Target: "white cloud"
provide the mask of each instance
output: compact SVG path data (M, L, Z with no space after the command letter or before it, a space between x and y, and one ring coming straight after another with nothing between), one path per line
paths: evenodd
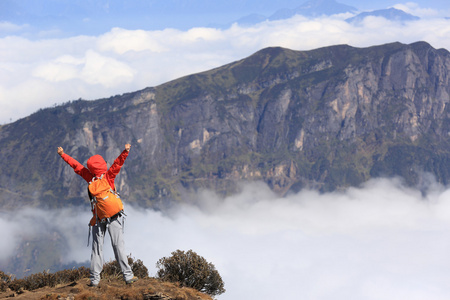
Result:
M114 58L102 55L92 50L88 50L83 58L78 58L68 55L64 55L53 60L37 66L32 72L32 76L42 79L47 82L56 82L66 81L74 79L79 79L88 85L94 85L99 84L106 88L110 88L119 84L128 83L132 81L134 76L134 70L126 64Z
M401 10L405 12L421 18L429 18L442 16L440 17L446 17L445 12L441 12L431 8L426 8L420 7L420 5L416 3L412 2L406 2L408 3L398 4L394 5L393 7L397 9Z
M10 22L5 21L1 21L3 22L0 22L0 33L1 35L8 34L12 34L28 28L30 26L26 25L17 25Z
M23 239L29 240L41 237L48 237L48 234L55 232L62 234L62 238L67 244L69 249L77 249L69 253L62 253L63 257L68 261L86 261L86 257L89 257L90 249L81 246L87 244L88 228L88 221L90 217L90 212L86 209L76 208L48 211L27 207L23 207L20 211L12 212L3 212L0 216L0 224L3 229L0 235L2 242L0 245L0 263L4 261L17 253L17 248ZM83 241L79 240L84 236Z
M351 25L344 21L341 16L312 19L296 16L290 19L281 21L265 22L249 27L241 27L236 24L225 30L210 28L193 28L186 31L171 29L154 31L114 29L99 36L81 36L58 39L42 39L34 40L13 36L0 38L0 106L0 124L24 117L37 109L79 98L96 99L133 91L160 84L185 75L207 70L244 58L265 47L272 46L280 46L297 50L306 50L338 44L347 44L358 47L363 47L399 41L405 43L409 43L421 40L428 41L433 47L450 49L450 20L435 18L428 18L408 23L404 25L379 18L368 18L360 25ZM14 107L9 106L8 102L15 103Z
M450 259L447 254L450 247L450 240L445 237L450 228L449 213L443 213L450 204L449 191L439 189L427 199L423 199L418 191L404 187L396 181L374 180L361 189L352 188L345 193L318 194L312 191L304 191L286 198L278 198L265 186L259 183L248 185L241 194L220 201L210 193L199 195L199 206L181 206L168 218L150 211L141 211L135 220L136 211L130 211L129 232L138 231L149 239L148 243L135 242L131 236L127 241L129 246L138 257L150 262L149 269L154 272L151 263L177 249L192 249L214 263L225 280L227 291L220 299L378 299L445 299L450 289L449 276L445 270L450 266Z
M312 191L303 191L285 198L276 197L263 183L253 183L246 186L241 194L222 199L207 191L199 194L196 205L180 205L167 214L125 206L128 217L125 223L125 241L127 251L135 257L143 260L153 277L156 273L155 265L158 259L168 255L175 250L193 250L214 264L224 280L227 292L218 299L303 299L308 300L323 299L342 300L352 299L395 300L399 299L446 300L450 291L450 239L448 235L450 228L450 191L437 185L429 186L429 194L424 198L419 191L402 186L397 180L378 179L370 181L362 188L351 188L345 192L322 194ZM88 210L68 209L46 212L34 209L11 213L11 217L0 216L0 223L3 229L0 233L0 240L5 241L0 248L2 255L12 254L10 247L18 242L22 230L32 228L37 233L49 230L60 230L68 240L70 252L64 257L68 261L75 260L81 262L89 260L89 250L86 246ZM113 258L108 237L105 241L106 261Z
M104 56L92 50L88 50L86 54L86 60L80 76L87 84L100 84L106 88L111 88L121 83L131 82L133 78L133 69L126 64L114 58Z
M32 72L32 76L43 79L49 82L58 82L78 78L79 68L84 62L82 59L76 59L75 57L68 55L64 55L56 58L55 60L46 62L46 63L38 65Z
M139 52L144 51L156 52L157 53L168 51L161 45L162 39L162 31L156 31L152 32L141 30L127 30L119 28L113 28L110 32L100 36L97 43L100 51L113 51L118 54L123 54L129 51Z
M2 232L1 237L3 241L0 245L0 262L9 258L13 255L16 246L20 239L16 234L11 228L12 228L16 229L17 225L15 223L12 227L11 220L9 220L3 216L0 219L0 225L1 227L7 229Z

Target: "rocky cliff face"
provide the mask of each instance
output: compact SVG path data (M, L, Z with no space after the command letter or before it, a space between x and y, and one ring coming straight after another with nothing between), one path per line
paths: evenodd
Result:
M247 58L210 71L189 76L155 87L136 92L90 102L79 100L57 107L42 110L26 118L0 128L0 157L2 171L0 175L0 201L5 208L22 203L44 206L59 206L86 201L86 184L56 155L56 147L62 145L67 153L83 163L93 154L101 154L111 163L129 141L133 146L130 155L116 181L120 191L128 200L146 206L163 207L171 201L185 201L195 189L208 188L225 195L237 191L242 181L264 180L280 195L306 187L326 191L358 185L375 176L402 176L408 184L421 184L422 172L432 173L443 185L450 182L450 129L449 92L450 53L444 49L436 50L425 42L406 45L397 43L361 49L343 45L307 51L295 51L279 48L264 49Z

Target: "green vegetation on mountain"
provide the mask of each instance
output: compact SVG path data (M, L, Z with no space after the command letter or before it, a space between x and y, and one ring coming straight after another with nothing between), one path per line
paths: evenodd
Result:
M420 185L427 173L432 174L439 183L448 184L450 171L450 105L450 56L448 50L435 49L423 41L407 45L398 43L362 48L341 45L306 51L296 51L275 47L263 49L249 57L209 71L191 75L143 90L94 101L76 100L57 107L43 109L17 122L0 127L0 158L2 162L0 177L0 202L5 209L26 205L53 207L81 204L87 200L85 184L56 156L56 147L62 145L68 154L83 163L93 154L102 154L109 163L119 154L123 144L132 143L132 151L117 182L122 195L126 200L143 206L163 209L175 201L189 201L198 189L211 189L224 196L237 192L242 181L264 180L279 195L305 188L329 191L358 185L377 176L401 176L409 185Z

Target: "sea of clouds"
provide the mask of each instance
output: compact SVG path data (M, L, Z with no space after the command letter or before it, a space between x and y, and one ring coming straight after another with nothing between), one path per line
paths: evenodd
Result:
M197 27L188 30L168 29L151 31L114 28L100 35L81 35L62 38L54 37L49 33L35 34L31 36L27 33L27 24L14 24L0 21L0 104L2 108L0 112L0 124L8 123L27 116L41 108L79 99L95 100L158 85L185 75L208 70L246 57L263 48L271 46L279 46L297 50L308 50L320 47L341 44L347 44L357 47L364 47L394 42L410 43L418 41L426 41L436 48L450 49L450 20L443 17L442 13L431 9L424 9L413 3L396 5L396 7L422 18L421 20L404 23L389 21L380 17L369 17L359 24L349 24L344 20L352 15L339 15L311 19L300 16L285 20L263 22L249 27L241 26L235 24L226 29Z
M208 191L200 192L196 204L181 204L164 213L148 209L136 208L126 204L125 240L127 252L142 260L149 270L150 276L156 276L156 263L158 259L170 256L172 251L191 249L214 264L225 282L226 292L217 299L306 299L320 299L341 300L356 299L393 300L404 299L447 300L450 290L450 190L433 183L429 184L425 192L406 187L398 179L374 179L359 188L350 188L344 192L321 193L307 190L284 197L278 197L262 182L246 184L240 194L223 199ZM90 215L86 208L45 211L30 208L0 216L0 262L12 256L23 235L37 235L50 231L58 231L66 238L69 251L64 256L64 262L88 262L91 249L86 247L87 225ZM106 260L113 259L109 236L105 240Z

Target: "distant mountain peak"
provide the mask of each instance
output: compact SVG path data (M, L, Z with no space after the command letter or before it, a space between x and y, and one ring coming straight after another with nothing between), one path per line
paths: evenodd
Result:
M304 3L300 6L298 7L307 8L313 8L320 7L326 5L332 5L341 4L334 0L311 0Z
M301 15L311 17L325 15L332 15L351 12L355 12L358 10L354 7L344 4L340 3L334 0L311 0L304 3L296 8L292 9L281 9L276 12L268 18L271 20L276 20L289 18L295 15Z
M362 22L366 17L373 16L378 17L382 17L388 20L402 22L419 20L420 18L411 14L407 13L402 10L398 9L391 7L393 8L391 8L376 10L368 12L363 12L351 18L345 20L350 23L355 23Z
M268 20L272 21L277 20L281 20L290 18L296 15L301 15L311 17L326 15L332 15L344 13L355 13L359 10L354 7L343 4L338 2L334 0L310 0L295 8L283 8L279 9L273 14L269 18L259 14L252 14L242 17L235 22L241 25L250 25L259 23Z

